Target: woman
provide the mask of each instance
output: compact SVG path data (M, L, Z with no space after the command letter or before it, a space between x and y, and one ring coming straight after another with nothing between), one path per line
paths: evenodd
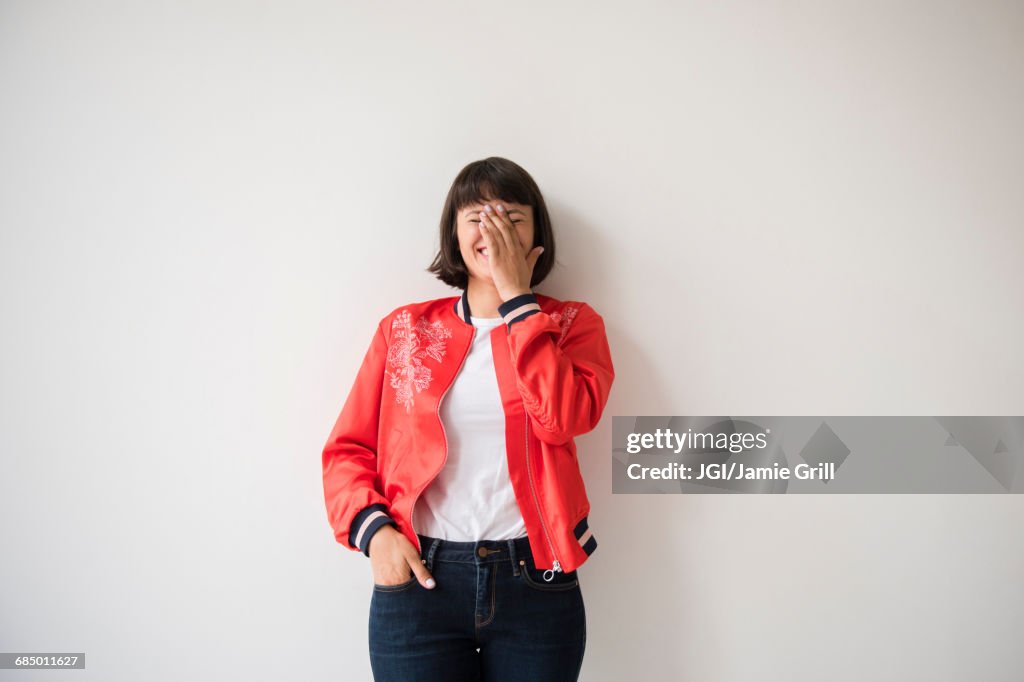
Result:
M369 621L370 663L376 680L531 680L577 680L586 640L585 610L577 571L598 546L588 524L589 503L572 439L595 428L607 401L614 373L602 318L587 303L559 300L533 291L554 265L555 245L547 209L537 185L526 171L507 159L492 157L466 165L453 182L440 221L440 251L428 270L462 294L400 306L382 318L322 455L327 514L338 542L370 557L374 582Z

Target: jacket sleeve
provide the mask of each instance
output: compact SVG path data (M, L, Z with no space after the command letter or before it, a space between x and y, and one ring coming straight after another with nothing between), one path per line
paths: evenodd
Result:
M596 428L605 406L615 376L603 320L587 303L581 303L561 343L562 327L549 315L541 310L534 293L526 293L504 302L497 309L508 327L508 343L519 390L538 437L548 443L561 444Z
M337 541L348 549L362 551L368 558L370 539L385 524L397 525L391 517L389 500L377 489L377 453L380 409L388 348L386 338L380 323L322 453L323 479L327 516Z

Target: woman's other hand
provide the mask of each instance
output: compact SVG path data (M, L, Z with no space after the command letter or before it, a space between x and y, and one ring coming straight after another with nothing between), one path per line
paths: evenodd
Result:
M497 203L496 211L488 202L480 213L480 231L488 250L488 262L493 283L500 296L506 301L519 295L531 292L531 282L534 268L544 247L537 246L527 252L528 247L522 244L517 230L501 203Z
M410 580L410 571L425 588L433 589L435 582L427 568L421 561L418 550L404 535L393 526L385 524L370 539L369 551L374 583L381 585L397 585Z

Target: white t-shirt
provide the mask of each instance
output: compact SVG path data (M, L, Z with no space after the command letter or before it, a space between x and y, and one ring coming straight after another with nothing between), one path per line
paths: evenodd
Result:
M456 541L501 540L527 536L524 522L510 481L505 442L505 417L493 363L490 333L496 327L504 324L503 318L479 318L470 316L470 320L476 329L473 344L459 373L443 398L440 413L448 444L447 458L443 468L418 498L413 513L413 526L419 534Z

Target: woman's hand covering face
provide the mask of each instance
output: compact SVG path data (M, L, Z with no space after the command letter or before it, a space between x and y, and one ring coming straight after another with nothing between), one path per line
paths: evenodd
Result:
M495 287L504 301L531 291L530 284L534 268L543 248L539 246L533 248L528 253L520 241L516 228L501 203L496 204L496 209L488 202L480 213L480 232L487 249L487 259Z

